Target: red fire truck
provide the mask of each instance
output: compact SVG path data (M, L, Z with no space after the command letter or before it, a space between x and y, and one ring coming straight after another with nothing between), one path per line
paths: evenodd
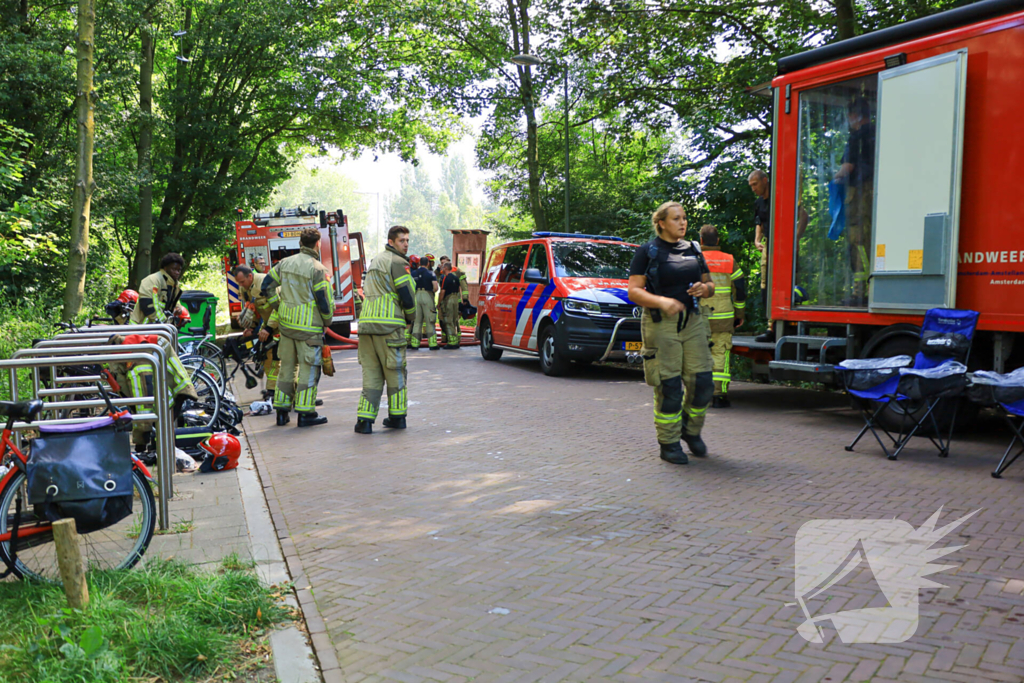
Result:
M1020 224L1024 203L1024 135L1020 126L1024 97L1024 0L984 0L976 3L781 59L770 92L774 99L769 290L776 341L768 345L737 336L734 350L766 362L771 378L831 383L833 365L845 358L914 355L924 310L934 307L973 309L982 313L969 365L1003 372L1024 365L1024 344L1014 345L1016 333L1024 332L1024 239Z
M267 271L282 259L299 251L299 239L302 229L315 226L321 231L320 250L321 260L327 268L335 298L335 309L331 330L343 337L349 337L352 322L356 317L354 292L361 288L365 264L361 233L348 233L348 217L340 210L334 212L316 211L314 205L306 208L280 209L275 212L258 212L249 220L237 220L235 224L235 239L225 262L225 271L232 326L237 328L237 321L241 308L237 283L230 272L232 266L242 263L259 271L258 261L262 260Z

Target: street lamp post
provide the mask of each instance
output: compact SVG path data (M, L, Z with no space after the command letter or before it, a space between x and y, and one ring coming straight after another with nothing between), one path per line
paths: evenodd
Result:
M547 62L533 55L525 54L519 54L510 58L511 63L521 66L563 66L564 106L564 140L565 162L564 172L565 180L565 190L564 209L565 213L564 224L564 231L569 232L570 161L569 148L569 105L568 82L568 63L560 64L556 62Z

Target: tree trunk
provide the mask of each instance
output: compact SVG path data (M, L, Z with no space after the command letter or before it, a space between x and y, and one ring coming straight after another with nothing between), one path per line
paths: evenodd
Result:
M857 33L857 28L855 12L855 0L835 0L837 32L837 40L844 40L855 37Z
M537 139L537 127L531 68L527 66L517 66L519 81L519 91L522 99L527 125L528 200L536 231L548 231L548 224L540 200L540 182L539 155ZM529 0L506 0L515 53L530 54L530 37L528 12Z
M78 132L77 171L73 195L73 208L70 249L62 318L66 321L73 320L80 312L83 304L88 248L91 199L95 186L93 176L94 102L93 69L95 15L95 0L79 0L78 9L77 75L76 101Z
M131 279L130 287L137 289L138 284L151 272L152 234L153 217L152 212L152 171L151 156L152 134L152 83L154 52L154 43L151 29L149 12L144 17L145 26L141 32L140 93L140 129L138 145L138 172L140 212L139 217L139 233L134 275Z

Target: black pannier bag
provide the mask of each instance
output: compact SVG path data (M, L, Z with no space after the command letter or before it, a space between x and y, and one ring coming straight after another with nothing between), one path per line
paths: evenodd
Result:
M966 356L971 346L971 341L966 335L954 332L947 332L935 330L924 330L921 334L919 345L919 351L925 355L935 358L947 358L963 360Z
M956 396L962 393L968 384L967 369L963 364L955 361L947 361L936 367L927 369L905 368L899 371L901 375L898 385L898 393L903 395L912 400L923 400Z
M27 466L28 502L36 508L37 514L53 522L72 517L79 533L90 533L113 525L132 514L133 492L130 440L130 420L122 420L128 427L119 426L110 416L87 423L68 425L40 425L40 436L32 440L31 454Z
M844 385L848 389L859 391L869 391L898 375L900 369L908 367L912 364L913 360L909 355L903 355L887 358L851 359L843 361L837 366Z
M998 403L1013 404L1024 400L1024 367L1007 374L1001 374L990 371L980 371L973 373L970 384L967 389L967 394L970 400L983 406L993 406Z

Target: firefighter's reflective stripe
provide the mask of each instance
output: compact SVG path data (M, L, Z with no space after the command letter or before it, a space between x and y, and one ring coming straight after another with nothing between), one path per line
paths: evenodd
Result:
M681 410L675 413L662 413L655 409L654 412L654 420L656 424L673 424L681 420L682 416L682 412Z
M372 299L368 299L364 302L359 320L359 324L377 323L405 327L405 319L399 311L399 302L397 292L388 292L383 295Z
M744 276L744 272L740 269L737 268L731 275L730 279L734 281L734 280L739 279L739 278Z

